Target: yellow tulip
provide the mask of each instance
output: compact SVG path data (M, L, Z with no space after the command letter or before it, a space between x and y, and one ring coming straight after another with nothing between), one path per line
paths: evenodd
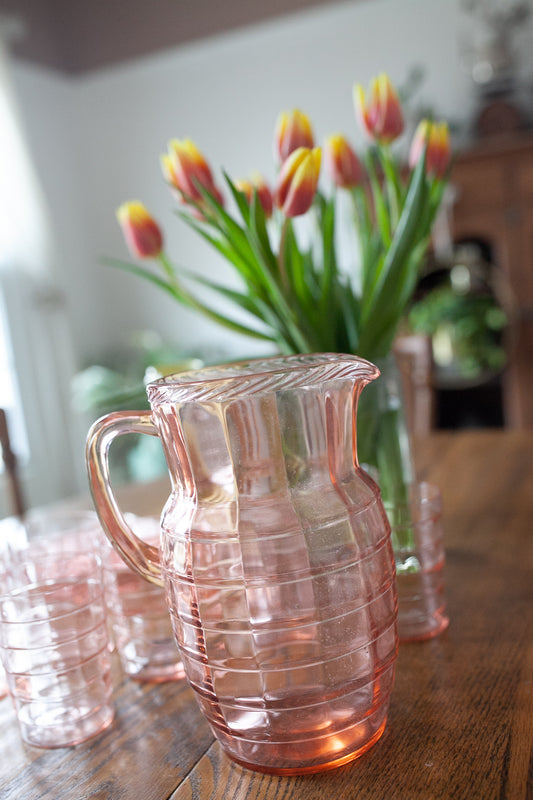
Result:
M409 164L412 169L419 161L427 144L426 157L426 171L428 175L441 179L445 176L449 166L451 155L450 140L448 127L445 122L435 123L429 120L425 119L420 121L412 141L409 157Z
M321 160L321 148L312 149L301 147L291 153L282 166L279 173L274 194L274 201L287 217L294 217L304 214L310 208L317 190Z
M335 134L328 137L325 142L324 152L325 168L336 185L342 188L351 188L361 184L364 179L364 172L360 162L353 149L345 137L340 134Z
M248 204L251 204L254 192L256 192L259 201L267 218L271 217L273 209L273 200L271 190L262 175L258 173L254 173L250 179L243 179L235 182L235 186L245 194Z
M223 199L221 194L215 184L211 170L204 156L190 139L180 140L174 139L169 143L168 154L161 156L161 163L164 175L168 183L176 189L185 203L203 204L203 198L198 187L200 186L211 194L218 202L222 203Z
M361 85L355 85L354 90L354 98L356 113L363 128L371 138L383 143L389 143L399 137L403 131L404 127L402 108L397 94L387 74L382 73L371 82L368 100Z
M159 226L141 202L137 201L130 201L122 204L117 211L117 217L130 252L137 258L155 258L161 253L163 245L163 237Z
M301 147L314 148L314 140L312 128L309 118L304 113L297 109L288 112L282 112L279 116L276 124L274 138L274 152L280 163L284 162L292 152Z

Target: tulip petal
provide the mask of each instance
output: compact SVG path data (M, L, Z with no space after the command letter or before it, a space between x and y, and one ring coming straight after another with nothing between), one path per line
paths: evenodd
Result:
M365 91L360 84L356 84L354 87L353 93L356 118L359 124L368 135L372 135L372 131L370 130L367 116Z

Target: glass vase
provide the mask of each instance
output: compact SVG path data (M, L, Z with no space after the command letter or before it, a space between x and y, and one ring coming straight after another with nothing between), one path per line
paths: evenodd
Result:
M368 387L360 399L358 414L358 449L362 464L378 483L391 527L391 538L395 561L398 596L398 629L400 641L424 640L440 633L449 625L445 610L444 585L443 577L444 553L439 488L417 483L411 435L405 403L402 375L395 355L391 354L379 362L381 377Z
M413 482L415 473L412 444L406 417L401 377L395 356L391 353L384 359L378 360L377 365L380 370L380 377L366 389L360 398L357 419L357 434L360 463L379 484L383 500L392 505L408 502L408 486Z

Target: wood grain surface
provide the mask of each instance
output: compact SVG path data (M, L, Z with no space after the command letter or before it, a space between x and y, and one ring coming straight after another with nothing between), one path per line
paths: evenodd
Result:
M279 778L254 773L232 764L224 755L198 711L191 689L183 682L156 685L134 683L115 670L116 718L111 728L89 742L70 749L40 750L22 744L9 698L0 701L0 799L5 800L213 800L441 800L533 800L533 432L482 432L436 434L421 446L418 456L420 476L438 484L443 492L449 629L433 641L401 645L387 727L381 740L365 755L350 765L328 773L302 777ZM148 511L150 493L133 493L131 510Z

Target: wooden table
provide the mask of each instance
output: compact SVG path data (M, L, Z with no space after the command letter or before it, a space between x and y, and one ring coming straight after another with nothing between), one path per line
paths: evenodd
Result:
M198 710L191 690L184 682L155 685L135 683L116 673L116 719L111 728L87 743L71 749L37 750L21 743L9 698L0 702L0 799L5 800L164 800L207 799L286 800L306 799L363 800L492 800L533 798L533 701L533 432L474 432L436 435L421 448L421 473L442 487L444 502L448 608L451 620L449 630L433 641L401 645L387 728L381 740L365 755L348 766L320 775L282 779L251 772L232 764L220 750Z

